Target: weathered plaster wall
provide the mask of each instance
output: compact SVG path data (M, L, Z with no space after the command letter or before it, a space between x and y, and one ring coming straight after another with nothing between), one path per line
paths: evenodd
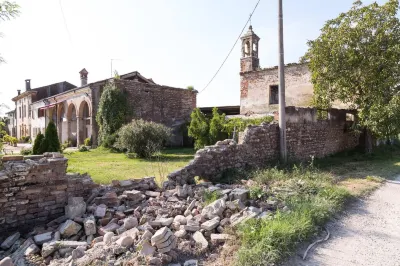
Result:
M256 71L244 72L241 73L241 114L245 114L250 112L255 113L267 113L278 110L278 104L270 104L270 85L279 85L278 72L278 68L269 68ZM304 107L310 106L313 93L313 86L311 82L311 75L306 64L302 64L290 65L285 67L286 97L286 105Z
M245 132L241 134L239 145L230 140L219 142L213 146L206 147L197 152L193 161L183 168L169 175L167 185L172 187L178 184L193 183L195 175L211 180L219 178L221 173L230 168L242 168L247 166L256 167L260 167L264 166L269 162L277 161L279 158L279 129L276 123L248 127ZM316 158L319 158L345 150L355 148L359 143L359 136L349 130L351 123L346 121L346 113L351 111L334 109L329 111L327 120L317 120L317 110L312 108L301 108L289 107L286 109L287 117L287 147L289 160L296 161L301 161L310 160L312 156Z

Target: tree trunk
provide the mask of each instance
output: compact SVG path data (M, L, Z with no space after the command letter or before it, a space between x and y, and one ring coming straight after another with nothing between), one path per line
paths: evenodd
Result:
M365 136L365 153L370 154L372 153L373 143L372 144L373 140L372 135L370 130L366 129L365 130L364 132Z

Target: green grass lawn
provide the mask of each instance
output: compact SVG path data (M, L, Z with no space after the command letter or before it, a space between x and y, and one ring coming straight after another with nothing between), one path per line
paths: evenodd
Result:
M107 184L111 183L112 180L123 180L135 178L140 178L148 176L155 176L157 181L159 184L166 179L169 173L179 169L187 164L194 156L194 150L190 148L174 149L165 149L159 157L150 160L135 158L129 158L123 153L115 153L109 150L102 148L99 148L88 151L90 152L78 152L66 153L65 157L69 159L67 172L88 173L96 183Z

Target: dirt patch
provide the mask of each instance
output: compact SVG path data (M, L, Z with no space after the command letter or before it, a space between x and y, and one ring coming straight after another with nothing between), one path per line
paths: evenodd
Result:
M344 188L349 191L352 195L357 197L366 195L370 193L376 189L381 186L382 182L378 179L363 179L349 178L338 183L339 186Z

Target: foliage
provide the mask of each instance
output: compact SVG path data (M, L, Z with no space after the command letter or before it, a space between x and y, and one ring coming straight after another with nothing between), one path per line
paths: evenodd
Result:
M234 132L241 132L245 130L247 126L254 125L259 125L262 123L269 123L273 121L273 116L268 116L259 118L249 119L237 118L233 118L227 119L225 114L220 114L217 108L213 108L212 113L211 119L207 118L206 115L201 112L199 108L195 108L191 114L191 121L189 127L189 136L194 138L195 142L195 149L200 149L208 145L213 145L218 141L226 139L230 137L233 138Z
M118 137L118 136L117 132L106 136L105 137L102 144L103 147L113 149Z
M218 190L214 191L205 190L203 197L204 205L205 206L206 206L212 203L217 200L221 197L221 193Z
M224 126L224 132L226 132L230 137L234 137L233 136L234 131L239 132L243 132L248 126L252 125L256 126L261 124L264 123L268 123L272 122L274 118L271 116L264 116L266 117L248 119L238 118L232 118L227 120Z
M61 147L58 136L56 127L53 121L50 121L46 128L45 135L40 147L40 151L41 153L48 152L59 152L61 151Z
M152 122L148 122L141 119L139 120L134 120L130 123L122 127L118 132L118 138L116 144L114 145L117 149L129 152L133 152L137 154L140 158L149 158L156 152L160 151L169 139L171 135L171 130L167 127L161 124L156 123Z
M378 137L389 137L400 133L399 98L400 69L398 63L400 56L400 23L397 15L399 0L390 0L381 6L375 2L369 5L365 5L359 0L354 2L353 6L348 12L340 14L337 18L327 21L321 31L321 35L315 40L308 42L309 49L303 59L309 63L309 67L312 73L312 81L314 85L314 105L323 108L329 108L334 101L338 100L349 105L353 108L359 110L359 123L369 129Z
M194 139L195 141L195 149L200 149L207 145L209 145L210 141L209 136L209 119L201 112L199 108L195 108L192 112L191 115L191 119L188 131L188 135Z
M87 146L91 146L92 144L91 138L86 138L84 141L84 145Z
M31 148L23 148L20 153L20 154L25 156L30 155L34 154L33 153L33 149Z
M43 154L42 148L42 144L44 139L44 135L40 132L39 132L35 139L32 151L34 155L38 155Z
M225 114L219 114L218 110L215 106L212 111L212 119L210 120L209 133L210 143L216 143L217 141L227 139L227 135L224 131L224 126L226 123L226 119Z
M4 1L0 2L0 21L11 20L9 19L14 18L19 15L20 11L19 10L20 7L14 2L7 1ZM4 62L4 60L0 55L0 63ZM1 38L1 33L0 36Z
M88 152L89 150L87 146L85 145L80 145L79 150L79 152Z
M97 113L96 118L96 122L98 123L99 127L98 139L99 145L103 145L103 142L111 135L117 132L126 121L126 117L128 114L128 107L126 95L113 83L107 83L101 96Z
M192 91L194 91L194 86L187 86L187 90Z
M266 193L262 187L258 186L252 186L254 187L250 187L249 192L250 190L250 198L256 200L263 198L266 194Z
M284 201L290 212L282 212L278 211L271 219L253 219L239 226L237 231L241 241L241 246L238 253L238 258L237 265L276 265L284 258L292 254L298 244L303 241L309 239L317 233L320 226L324 225L332 215L342 209L345 203L351 197L348 191L335 185L331 176L312 168L295 167L291 170L278 170L276 169L271 172L267 169L265 170L266 178L259 178L265 171L260 171L256 174L257 180L265 180L270 184L273 176L279 180L275 180L275 186L282 187L280 194L275 195Z

